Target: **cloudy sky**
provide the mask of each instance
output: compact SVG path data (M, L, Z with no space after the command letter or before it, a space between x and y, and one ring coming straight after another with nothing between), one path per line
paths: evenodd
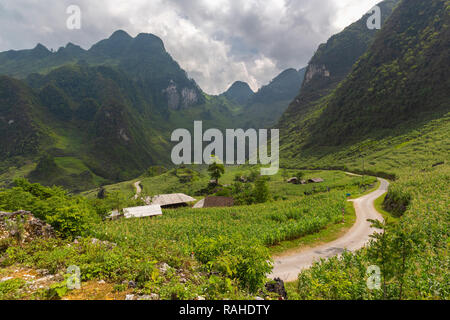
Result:
M213 94L221 93L235 81L240 80L248 82L254 90L267 83L284 69L292 67L298 69L306 65L319 44L325 41L332 35L358 19L380 0L94 0L0 0L0 51L24 49L32 48L39 42L50 48L57 49L69 42L78 44L87 49L96 42L111 35L116 29L123 29L133 36L141 32L153 33L162 38L169 52L198 84L207 92ZM79 5L82 15L81 30L68 30L65 24L69 16L66 12L68 5Z

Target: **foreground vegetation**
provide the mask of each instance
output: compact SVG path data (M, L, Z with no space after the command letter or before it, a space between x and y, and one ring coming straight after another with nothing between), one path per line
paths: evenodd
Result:
M307 186L287 184L282 176L289 173L284 172L269 182L269 188L278 185L280 190L285 187L297 192L297 197L274 200L261 204L223 208L166 210L161 217L137 220L102 221L103 216L114 206L116 192L109 191L110 196L102 200L69 195L61 189L44 187L21 180L17 181L15 188L0 191L0 210L11 211L23 209L35 212L36 216L51 224L59 234L59 238L51 240L37 240L29 244L17 243L13 240L2 240L0 244L0 263L2 268L18 265L47 270L52 274L65 273L70 265L80 266L82 282L104 280L115 285L114 290L122 291L127 290L129 281L137 285L132 291L138 294L156 294L161 299L194 299L200 296L210 299L231 298L235 299L248 298L257 295L271 297L264 288L271 265L270 248L282 242L314 234L328 227L342 224L342 208L346 207L346 193L360 193L361 177L353 177L337 172L322 172L321 176L325 176L324 189L317 188L313 194L305 193ZM64 285L60 283L59 294L41 292L30 298L60 297L65 295ZM221 179L229 179L233 171ZM366 184L375 180L366 178ZM17 288L15 283L7 288Z
M369 247L355 254L346 253L340 258L335 258L317 263L310 269L300 274L295 288L291 290L291 297L302 299L449 299L450 291L450 261L449 257L450 203L448 188L450 177L450 171L448 163L424 170L412 170L400 173L400 178L391 188L384 203L385 209L396 208L393 214L399 219L389 220L384 224L375 225L385 232L375 237ZM370 275L367 268L373 265L379 266L381 272L379 290L368 290L367 281Z

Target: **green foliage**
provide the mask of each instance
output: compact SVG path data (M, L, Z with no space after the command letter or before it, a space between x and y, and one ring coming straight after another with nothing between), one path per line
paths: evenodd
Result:
M402 190L403 194L408 194L411 199L406 211L396 223L386 223L374 222L380 232L374 235L373 240L367 249L354 254L347 253L341 258L335 258L315 264L310 270L302 272L299 277L298 293L300 298L315 299L319 298L332 299L448 299L450 294L448 266L448 251L450 223L448 209L450 205L448 195L449 166L446 164L433 169L421 170L410 168L407 172L403 172L400 178L393 186L393 190ZM370 265L377 265L381 270L381 290L368 290L366 283L367 277L366 270ZM341 278L347 279L345 287L340 287L336 284L333 289L322 287L330 282L323 280L335 273L339 274Z
M216 181L216 183L217 185L220 178L225 172L225 168L223 164L219 163L217 162L219 161L215 161L208 166L208 171L210 175L211 178Z
M46 289L42 289L35 295L41 299L46 300L61 300L69 291L66 281L62 281L64 282L52 284L49 288Z
M0 284L0 300L14 300L21 299L23 292L20 291L25 287L25 280L21 279L9 279L11 280L1 281Z
M242 239L236 238L225 238L220 236L217 238L203 238L197 241L195 247L195 255L198 260L207 266L208 272L218 272L232 279L238 279L241 285L253 293L257 290L261 288L265 281L266 275L271 269L270 256L268 250L261 246L253 245L251 250L248 249L251 244L246 242Z
M267 184L267 180L263 177L261 177L255 182L254 193L255 203L263 203L267 202L270 198L270 192Z
M15 181L17 186L11 189L0 191L0 210L13 212L20 210L24 210L32 212L36 217L41 219L52 225L61 236L67 237L71 237L82 234L88 230L90 224L100 219L96 213L86 200L80 197L72 197L67 195L65 191L57 187L51 188L44 187L38 184L32 184L23 179Z

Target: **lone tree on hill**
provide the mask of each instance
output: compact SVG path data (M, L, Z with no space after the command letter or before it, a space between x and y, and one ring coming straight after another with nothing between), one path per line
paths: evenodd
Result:
M225 173L225 169L224 165L218 162L217 159L213 159L213 162L209 165L208 170L209 173L212 180L215 180L215 183L218 185L219 180L221 176Z

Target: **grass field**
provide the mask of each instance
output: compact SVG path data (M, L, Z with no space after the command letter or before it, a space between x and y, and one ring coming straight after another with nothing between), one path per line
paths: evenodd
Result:
M376 178L367 176L365 178L352 176L348 175L340 171L324 170L286 170L282 169L275 175L269 177L268 185L273 199L291 200L306 193L312 193L330 190L342 190L343 193L348 193L346 189L351 188L352 196L357 196L366 191L365 189L354 188L360 184L369 185L376 183ZM152 195L171 193L185 193L196 198L196 193L207 186L210 179L205 166L192 166L187 169L193 177L192 182L186 183L182 182L182 177L186 170L174 169L169 171L161 175L153 177L149 177L143 176L134 180L112 185L105 186L106 192L120 191L131 198L135 193L134 183L140 180L143 187L143 194ZM225 174L219 181L221 185L229 185L233 184L236 176L249 176L255 169L248 166L227 166ZM324 183L315 184L297 185L287 183L286 180L297 175L299 171L303 172L305 180L319 177L324 179ZM99 189L83 193L89 197L95 197Z

